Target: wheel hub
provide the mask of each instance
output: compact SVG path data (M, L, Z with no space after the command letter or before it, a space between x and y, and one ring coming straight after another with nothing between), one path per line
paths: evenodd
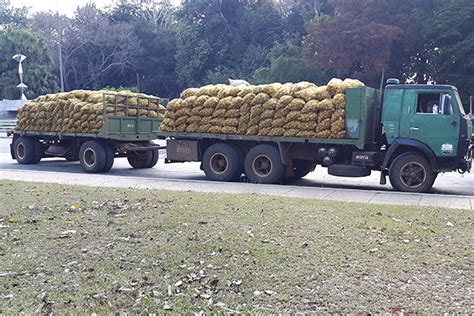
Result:
M272 168L272 163L270 159L266 156L259 156L254 159L253 165L252 163L253 171L258 175L264 177L268 175L271 172Z
M416 188L422 186L426 179L426 171L423 165L417 162L409 162L402 166L400 175L400 179L402 183L408 187L412 188Z
M216 153L211 157L210 162L210 166L213 172L217 174L223 174L228 168L228 161L226 156L220 153Z
M20 159L24 159L25 155L25 148L24 144L20 143L19 145L18 143L17 150L17 155Z
M96 159L95 160L96 156L95 151L89 148L84 151L83 158L84 164L89 167L93 167L94 164Z

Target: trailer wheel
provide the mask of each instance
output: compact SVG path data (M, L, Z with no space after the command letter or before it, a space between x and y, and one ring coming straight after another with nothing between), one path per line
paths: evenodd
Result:
M114 163L115 153L115 149L112 144L107 143L103 143L103 145L106 155L106 162L101 172L108 172L112 167Z
M150 163L148 167L146 168L153 168L157 163L159 159L159 151L157 150L153 150L152 153L152 158Z
M14 151L15 157L18 163L23 164L33 164L38 162L37 159L36 150L37 146L34 144L35 140L28 137L18 137L14 143Z
M238 179L243 172L243 158L239 151L230 145L222 143L218 143L210 146L204 153L202 160L203 169L208 179L215 181L234 181Z
M88 141L83 143L80 149L79 156L80 163L84 171L91 173L99 173L103 171L107 161L107 156L106 151L104 147L100 142L96 141Z
M392 185L397 191L412 192L419 192L419 193L428 191L434 183L436 176L432 170L430 164L424 157L417 153L412 152L410 153L406 153L401 155L394 160L389 171L389 178Z
M136 169L140 169L149 168L152 162L153 158L153 156L152 151L129 151L127 154L127 159L129 163L132 167Z
M279 151L273 146L262 144L254 147L246 154L244 166L247 178L253 183L261 183L268 184L279 183L283 180L285 173L285 169L281 159Z

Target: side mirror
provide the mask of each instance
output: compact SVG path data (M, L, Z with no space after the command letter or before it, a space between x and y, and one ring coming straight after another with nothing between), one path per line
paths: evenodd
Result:
M448 115L452 113L451 106L451 96L447 94L445 94L442 96L441 109L440 113L444 115Z

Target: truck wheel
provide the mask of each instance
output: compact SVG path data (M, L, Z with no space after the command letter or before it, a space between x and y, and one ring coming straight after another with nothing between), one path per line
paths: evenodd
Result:
M202 160L203 169L208 179L215 181L236 181L241 175L243 170L242 165L242 157L239 151L230 145L222 143L218 143L210 146L204 153Z
M114 163L115 153L115 149L112 145L108 143L104 143L103 145L106 155L106 162L101 172L108 172L112 167Z
M389 172L389 178L392 185L397 191L412 192L419 192L419 193L428 191L432 186L435 180L435 174L432 170L430 164L424 157L417 153L405 153L396 158L391 165Z
M136 169L140 169L149 168L152 162L153 156L152 151L140 151L142 152L129 151L127 154L127 159L129 163L132 167Z
M309 174L312 170L312 167L310 162L305 160L294 160L293 163L293 171L294 177L293 175L292 179L300 179L304 177Z
M14 153L17 161L21 164L33 164L38 162L36 152L35 154L36 149L35 140L28 137L20 137L15 140L14 145Z
M268 184L279 183L283 180L285 173L285 169L281 159L279 151L275 147L264 144L262 145L258 145L252 148L246 155L244 165L245 169L245 173L250 182Z
M91 173L99 173L103 171L107 161L107 156L106 151L104 147L100 142L96 141L88 141L83 143L80 149L79 156L80 163L84 171Z
M159 159L159 151L157 150L153 150L152 153L152 158L150 163L148 167L146 168L153 168L157 163Z

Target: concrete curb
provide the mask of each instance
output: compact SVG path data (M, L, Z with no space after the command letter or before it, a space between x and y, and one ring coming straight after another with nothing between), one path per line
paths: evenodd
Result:
M308 187L289 185L263 185L244 183L231 183L215 182L199 180L175 180L149 177L109 176L94 174L74 174L55 171L53 179L50 172L12 169L0 169L0 180L28 181L42 183L52 183L68 185L80 185L96 187L109 187L164 190L238 194L243 193L249 193L300 198L318 200L326 200L346 202L353 202L384 205L395 205L448 208L453 209L464 209L473 210L474 197L466 196L456 196L440 194L417 194L388 191L344 189Z

